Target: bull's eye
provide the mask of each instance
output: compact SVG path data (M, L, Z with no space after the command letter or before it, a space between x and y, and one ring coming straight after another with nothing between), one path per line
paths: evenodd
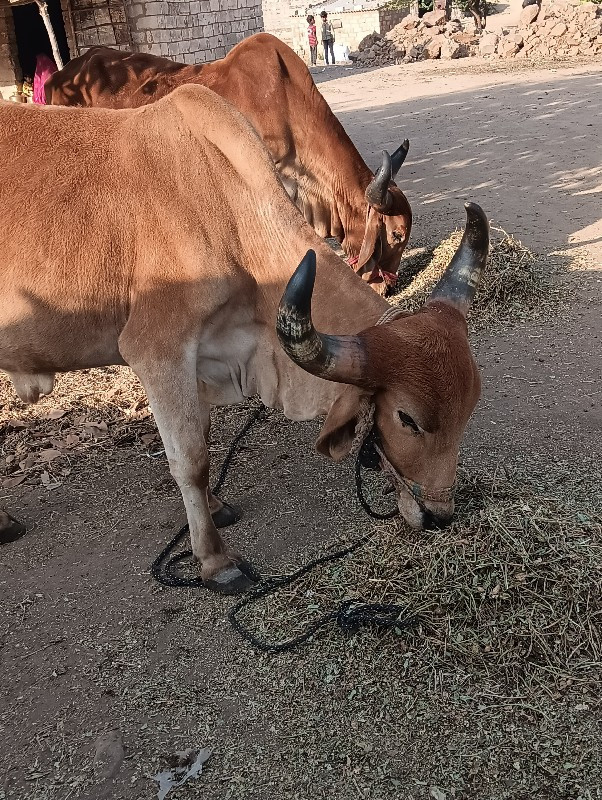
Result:
M403 425L407 426L411 429L413 433L420 434L421 430L415 421L409 415L402 411L398 411L399 418Z

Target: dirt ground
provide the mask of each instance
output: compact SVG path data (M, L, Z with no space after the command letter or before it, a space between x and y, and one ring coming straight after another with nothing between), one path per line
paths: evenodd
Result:
M158 795L151 777L179 750L208 747L214 751L202 775L168 797L303 800L363 798L602 799L600 665L593 665L586 685L571 684L537 699L498 677L488 680L450 660L433 674L403 641L367 631L352 636L333 631L282 657L258 655L231 630L225 618L232 601L200 591L162 588L150 579L149 564L182 522L184 508L161 455L139 389L119 370L62 378L52 398L25 412L0 375L0 459L17 443L37 442L49 464L43 471L33 465L21 484L0 490L0 503L29 524L28 536L0 549L0 800L148 800ZM433 245L463 223L463 200L478 201L496 224L559 267L568 302L555 317L496 327L472 337L483 377L483 396L462 447L463 465L486 473L501 464L525 472L544 489L578 500L588 510L602 507L600 349L602 330L602 65L544 69L437 63L359 72L340 68L316 73L316 81L370 166L378 164L380 151L410 138L410 154L398 179L414 210L413 249ZM291 424L275 413L253 430L226 485L226 498L244 507L245 519L229 531L229 539L265 572L285 570L343 537L370 528L355 500L350 466L330 466L312 451L319 424ZM248 410L239 407L216 415L214 458L217 466ZM65 446L70 455L52 455Z

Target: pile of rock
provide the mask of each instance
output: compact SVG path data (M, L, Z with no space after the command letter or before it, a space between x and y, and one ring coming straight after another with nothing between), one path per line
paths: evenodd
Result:
M467 30L457 18L446 23L445 12L432 10L421 18L409 16L384 36L374 33L364 38L356 51L349 54L349 58L356 66L369 67L405 63L430 59L453 59L475 55L493 58L528 58L584 56L602 54L602 6L591 2L581 3L577 0L556 0L541 7L535 2L526 6L521 13L519 25L512 29L505 29L499 34L485 32L481 35L475 34L472 21L466 20Z
M518 28L513 31L503 31L501 36L489 33L483 34L479 46L480 55L493 58L540 58L549 57L566 58L572 56L594 56L602 53L602 6L590 2L581 4L560 1L545 5L541 8L536 4L526 6L522 11Z
M425 14L422 18L408 16L384 36L374 33L364 38L359 46L358 51L350 53L349 58L358 66L366 67L441 58L452 59L478 53L479 38L473 33L465 31L461 21L457 19L446 21L445 12L436 10Z

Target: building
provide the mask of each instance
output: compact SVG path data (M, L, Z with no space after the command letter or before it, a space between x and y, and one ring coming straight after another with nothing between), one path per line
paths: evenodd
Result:
M262 0L45 0L63 62L81 54L96 44L165 56L187 63L211 61L222 57L238 42L250 34L263 30ZM36 3L28 0L0 0L0 96L7 100L25 76L33 76L36 56L41 51L52 57L48 35Z

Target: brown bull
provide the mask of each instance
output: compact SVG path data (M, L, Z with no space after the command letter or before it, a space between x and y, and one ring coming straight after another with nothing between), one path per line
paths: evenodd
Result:
M376 180L316 87L304 62L282 41L268 34L259 34L242 41L224 59L205 65L186 65L149 54L135 54L97 46L72 61L46 82L47 102L56 105L135 108L157 100L181 85L195 83L207 86L232 103L254 126L270 152L286 189L307 220L322 237L334 237L340 242L353 268L378 291L384 291L387 283L394 283L401 256L409 237L412 219L408 201L393 181L407 153L407 141L390 158L385 153Z
M8 373L21 400L31 403L53 390L54 373L124 363L134 370L147 392L172 472L184 499L194 552L207 585L228 593L245 587L244 561L222 539L214 524L224 505L210 493L208 439L211 404L230 404L255 395L296 421L327 414L317 445L319 451L337 461L348 455L371 413L382 465L394 480L400 512L416 528L448 522L454 510L453 495L459 442L480 393L479 373L468 343L465 318L488 255L488 223L479 206L467 205L468 224L460 248L429 301L420 311L385 322L380 317L391 308L340 260L301 217L283 188L268 153L249 123L218 95L199 86L186 86L151 106L129 111L66 109L0 104L0 298L0 368ZM36 142L38 158L22 171L32 142Z

